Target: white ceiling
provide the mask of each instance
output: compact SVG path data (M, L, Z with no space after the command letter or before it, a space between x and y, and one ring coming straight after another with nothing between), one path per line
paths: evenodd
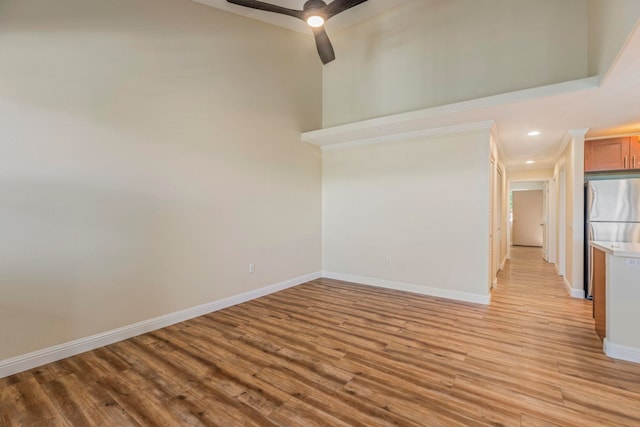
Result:
M413 0L368 0L352 9L358 13L351 13L352 11L348 10L331 18L326 25L327 31L334 31L351 26L369 19L379 14ZM225 0L193 0L193 1L271 24L295 30L300 32L309 33L309 28L303 21L287 16L269 12L260 11L229 3ZM263 0L265 2L293 9L302 10L304 4L306 0ZM325 3L330 3L334 0L325 0Z
M323 145L359 140L365 140L388 135L495 120L508 168L530 168L551 167L558 155L569 130L590 128L587 138L640 133L640 29L630 36L629 42L604 80L600 81L597 77L474 100L309 132L302 135L305 141ZM378 14L413 0L369 0L355 8L337 16L326 25L329 31L354 25ZM224 0L193 0L218 8L273 24L301 31L309 31L303 21L268 12L256 11L228 3ZM305 0L269 0L274 4L301 10ZM528 137L527 132L538 129L542 135L535 137ZM533 165L525 166L524 162L531 159L536 161Z

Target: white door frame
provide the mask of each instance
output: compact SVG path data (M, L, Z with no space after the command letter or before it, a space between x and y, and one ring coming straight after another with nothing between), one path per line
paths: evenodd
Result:
M564 163L558 171L558 212L557 210L558 249L557 258L558 274L565 276L566 270L566 171Z
M546 262L549 262L549 224L550 220L549 209L549 193L550 181L548 180L544 183L543 196L543 257Z
M544 188L550 188L550 179L531 179L529 180L509 180L507 194L510 200L512 200L512 196L513 188L522 185L529 183L544 187L543 188L543 197L547 197L546 201L543 199L543 204L546 203L549 208L545 213L543 220L545 225L546 247L543 248L544 253L547 254L549 245L550 238L549 229L551 223L551 226L555 227L555 217L550 208L551 204L549 198L549 192L544 191ZM507 259L511 259L512 233L511 210L508 209L507 213L508 217L507 224Z
M498 270L500 270L504 267L504 263L507 255L507 250L506 246L507 238L506 224L508 223L507 215L505 215L506 199L505 171L499 166L496 169L496 181L498 188L498 195L500 196L497 200L497 209L499 221L497 225L498 227L499 241L497 242L498 262Z
M549 220L547 230L547 261L551 263L557 263L557 226L556 222L557 214L557 188L556 186L557 180L556 176L553 179L549 181L548 190L548 218Z
M490 229L489 250L490 259L489 266L490 273L489 282L489 292L497 283L497 275L495 271L496 261L495 244L498 234L495 224L496 213L495 210L495 197L496 193L495 189L496 173L496 162L493 156L490 160L490 169L489 198L490 202L489 211L490 222L489 229Z

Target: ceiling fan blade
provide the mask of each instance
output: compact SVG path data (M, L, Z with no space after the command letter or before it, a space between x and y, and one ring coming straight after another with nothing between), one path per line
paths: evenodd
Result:
M335 59L335 55L334 50L330 41L323 27L318 27L316 28L312 28L315 38L318 53L323 64L327 64Z
M275 5L260 1L254 0L227 0L227 2L238 5L250 8L271 12L292 16L302 20L305 20L303 11L296 10L287 8L281 6Z
M323 9L326 15L326 19L328 19L335 15L355 6L356 6L368 0L335 0L329 4Z

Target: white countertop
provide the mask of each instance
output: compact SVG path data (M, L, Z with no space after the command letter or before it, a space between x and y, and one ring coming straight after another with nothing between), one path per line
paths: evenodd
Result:
M623 257L636 258L640 258L640 243L618 242L590 241L590 245L604 251L609 254L614 256Z

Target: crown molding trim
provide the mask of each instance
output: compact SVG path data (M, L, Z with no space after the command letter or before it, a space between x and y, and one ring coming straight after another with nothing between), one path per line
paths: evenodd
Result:
M616 134L615 134L604 136L585 138L585 141L604 140L604 139L619 138L627 137L638 136L638 132L634 133Z
M584 138L588 132L589 132L590 128L581 128L583 129L579 129L569 130L568 132L571 136L576 137L580 137Z
M493 137L499 157L499 162L505 170L509 160L507 157L504 148L501 136L498 129L497 124L494 120L490 130L490 132Z
M326 151L350 148L362 146L379 144L402 141L406 141L439 135L458 133L480 130L484 130L489 131L493 127L495 122L491 121L487 121L471 123L466 124L414 131L369 138L365 138L346 142L327 145L321 145L322 151Z
M435 124L441 122L445 116L449 117L453 114L507 105L540 98L570 93L582 90L598 88L598 77L586 78L480 98L391 115L305 132L301 133L301 141L313 145L326 146L356 141L361 141L414 132L419 132L429 129L442 129ZM447 127L466 124L451 123ZM494 117L485 117L489 121L494 122Z
M572 135L569 133L567 133L564 138L556 153L555 157L556 159L560 158L562 154L572 139Z

